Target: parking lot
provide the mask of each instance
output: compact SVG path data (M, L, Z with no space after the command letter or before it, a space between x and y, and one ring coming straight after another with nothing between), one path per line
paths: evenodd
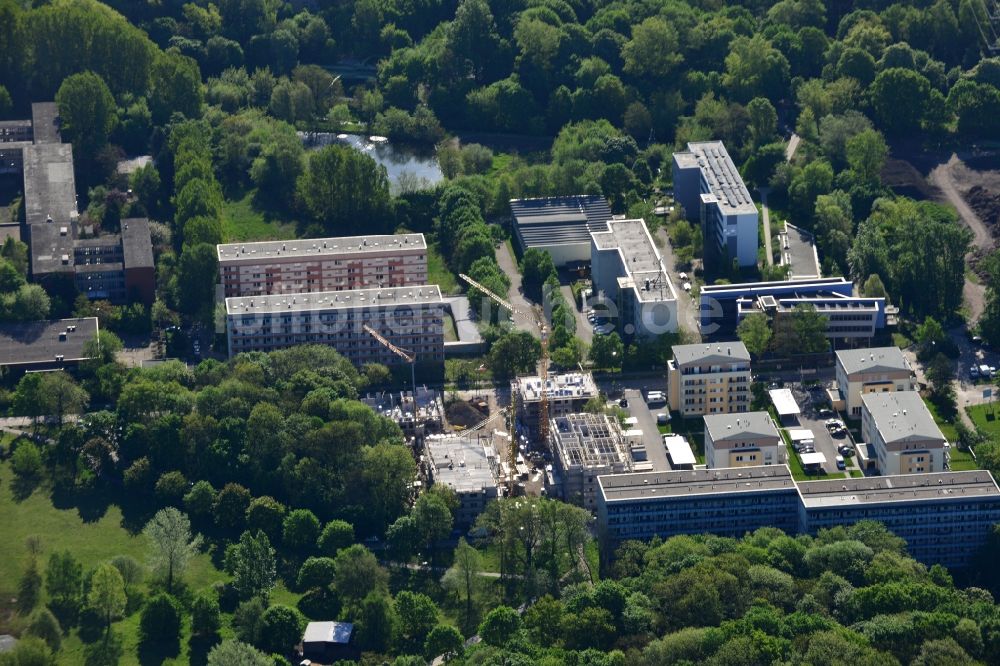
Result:
M829 406L819 391L811 392L804 389L799 385L787 385L791 390L801 410L799 418L799 425L790 427L810 430L813 434L814 448L817 453L822 453L827 460L822 469L827 473L843 473L845 470L838 470L836 464L836 456L841 455L837 449L843 445L854 446L850 433L845 431L843 435L833 436L826 426L826 420L837 416L832 413L824 412ZM845 456L845 460L848 470L852 468L853 462L852 458ZM791 450L788 455L796 455Z
M664 444L656 422L656 413L669 411L668 407L662 404L651 408L646 402L642 391L635 389L626 389L623 396L628 402L627 410L630 416L635 417L638 422L636 427L643 432L643 440L647 454L647 461L653 464L654 471L667 471L671 469Z

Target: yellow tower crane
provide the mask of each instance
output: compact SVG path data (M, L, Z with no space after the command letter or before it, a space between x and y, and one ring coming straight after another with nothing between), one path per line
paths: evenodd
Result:
M548 438L549 429L548 414L548 399L547 388L549 351L548 344L548 328L544 318L533 312L524 312L516 308L509 302L470 277L464 274L458 276L473 288L477 289L514 317L537 326L540 332L541 342L541 357L538 371L542 388L539 406L539 426L538 431L540 443L547 449L549 445ZM509 456L512 475L515 469L517 445L514 425L517 412L515 403L516 399L516 391L511 392L510 433L511 438Z
M379 343L410 364L411 369L412 395L414 406L414 418L416 415L416 396L415 371L415 363L416 357L414 353L396 346L369 325L365 324L362 329L373 337Z

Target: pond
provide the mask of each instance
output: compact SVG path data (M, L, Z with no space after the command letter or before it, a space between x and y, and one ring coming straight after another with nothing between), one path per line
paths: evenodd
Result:
M433 151L419 151L410 146L392 143L387 140L372 142L365 136L350 134L338 134L323 132L300 132L304 145L309 149L317 149L324 146L336 143L346 144L372 157L376 162L385 167L393 193L429 188L441 182L444 178Z

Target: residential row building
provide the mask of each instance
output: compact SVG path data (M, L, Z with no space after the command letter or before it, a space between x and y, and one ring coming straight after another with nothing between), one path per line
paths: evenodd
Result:
M380 287L400 287L426 284L427 280L427 246L423 233L303 239L294 240L220 244L217 248L221 284L226 297L232 297L350 290Z
M838 392L833 401L835 408L845 412L852 417L860 417L862 409L862 398L864 394L877 392L914 391L918 388L914 371L900 349L892 347L865 348L836 351L836 379Z
M678 331L678 311L677 294L662 258L643 219L607 221L605 229L591 233L591 271L595 294L602 295L616 304L618 328L621 335L647 338Z
M717 468L721 469L758 466L783 465L786 461L786 447L776 425L767 411L730 414L709 414L704 416L704 444L706 467L712 469Z
M915 391L895 391L891 392L870 392L862 395L861 429L864 442L875 453L875 464L880 474L888 476L940 472L945 471L948 461L949 444L934 420L919 393Z
M425 438L421 467L430 484L441 484L455 492L459 507L454 513L455 528L468 529L491 502L501 497L502 493L500 462L493 441L494 434L490 432L476 431L456 434L429 435Z
M20 237L29 247L31 278L48 290L72 300L73 289L93 300L108 300L117 304L136 300L151 306L155 295L155 271L149 223L144 217L122 220L120 233L96 233L81 224L77 206L72 145L61 141L58 112L54 102L32 104L32 121L0 121L0 173L20 174L23 178L24 223L19 230Z
M302 344L327 344L357 365L372 362L395 365L406 361L369 334L364 327L369 326L394 345L412 352L419 363L441 364L444 358L444 326L445 306L438 285L413 286L225 298L228 349L230 356L243 352L276 350Z
M686 417L715 414L748 412L751 399L750 387L751 375L750 355L745 345L739 341L727 341L716 343L677 345L672 347L673 357L667 364L667 398L670 409Z
M631 472L632 461L627 443L618 422L604 414L574 413L551 418L550 435L555 464L554 475L557 479L557 491L562 499L593 511L596 507L597 476Z
M1000 490L990 472L982 470L796 482L785 464L769 466L610 475L598 477L598 532L606 553L624 540L706 533L737 538L762 527L776 527L790 533L815 534L821 529L868 520L878 521L906 541L910 554L921 562L959 568L969 565L979 548L985 544L1000 516Z
M731 284L707 285L701 287L699 297L699 327L704 337L725 337L734 335L738 323L751 314L758 313L766 315L774 326L781 326L784 319L793 315L797 308L804 305L814 308L826 321L826 336L834 346L852 346L865 343L896 321L897 309L887 304L884 298L855 296L853 282L842 277L828 277Z
M674 153L672 169L675 198L683 207L688 219L700 221L706 248L714 251L726 262L736 262L740 268L756 266L758 259L758 210L722 141L688 142L687 151Z

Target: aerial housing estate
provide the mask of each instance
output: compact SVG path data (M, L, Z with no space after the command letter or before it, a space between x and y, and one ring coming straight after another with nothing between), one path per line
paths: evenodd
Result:
M31 278L48 290L71 297L73 289L93 300L100 299L119 304L135 300L151 305L155 294L155 270L148 220L138 218L121 220L120 233L101 233L82 225L77 208L72 145L61 141L57 106L52 102L32 104L32 121L0 121L0 173L23 175L25 219L19 237L29 245Z
M673 153L673 180L676 201L682 205L689 220L700 220L706 248L716 250L721 258L731 262L735 261L740 268L756 266L758 258L758 211L735 165L721 141L688 142L688 151Z
M704 416L704 444L706 464L708 468L731 468L781 464L786 463L786 446L776 426L768 412L763 411L734 414L713 414Z
M394 366L406 360L374 338L364 327L369 326L391 344L413 355L419 364L439 364L443 362L445 304L437 285L427 285L427 246L423 234L401 234L221 244L217 246L220 278L225 298L229 355L250 351L269 351L307 343L330 345L357 365L372 361Z

